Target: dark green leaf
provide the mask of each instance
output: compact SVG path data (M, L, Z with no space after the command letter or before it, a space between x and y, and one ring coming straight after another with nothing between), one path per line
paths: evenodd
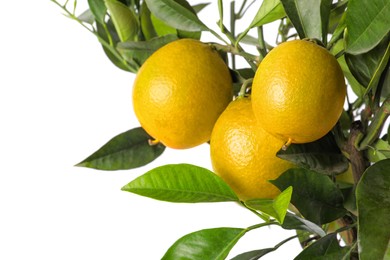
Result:
M173 0L145 0L152 14L153 14L158 18L174 28L186 31L203 31L208 29L199 19L195 14L184 7L175 1Z
M124 59L118 54L116 49L115 47L108 44L109 40L109 36L110 36L114 44L116 44L120 41L113 24L110 19L107 23L108 24L103 24L97 23L97 34L101 37L103 41L101 42L105 53L109 59L114 65L123 70L127 71L131 71L127 65ZM134 66L134 70L131 72L135 72L138 68L139 67L135 65L137 64L131 64Z
M300 144L293 144L289 146L287 150L282 150L278 151L277 156L281 158L292 162L304 168L307 168L327 175L338 174L345 172L348 168L348 162L347 158L343 155L338 147L334 138L333 134L330 133L318 140L310 143Z
M322 237L326 235L325 231L320 227L316 224L308 220L302 218L290 213L287 213L284 222L282 226L284 229L293 230L300 230L307 231L313 234L316 234Z
M329 18L329 25L328 32L331 33L335 34L338 27L340 27L342 23L343 25L341 26L345 28L345 10L347 6L348 1L340 1L332 5L331 12ZM334 37L333 34L332 37Z
M276 245L272 248L264 248L266 249L255 250L247 252L240 254L230 260L256 260L271 252L276 251L279 247L283 245L287 242L297 237L295 236L291 237L290 237L282 241Z
M162 154L166 147L161 144L151 146L148 142L151 138L142 128L136 128L120 134L116 136L109 141L97 151L77 165L78 166L93 168L101 170L115 170L130 169L142 166L148 164Z
M329 44L333 44L343 37L344 32L346 28L345 18L346 16L344 11L343 14L341 17L341 18L336 21L333 21L331 22L336 24L334 25L329 25L331 26L335 26L335 28L334 29L330 28L331 29L328 29L333 31ZM342 48L344 48L344 44L342 44ZM332 19L337 19L335 18L334 18ZM341 42L344 43L344 41Z
M298 33L301 39L306 38L313 38L321 40L326 44L327 31L329 22L329 18L332 0L314 0L310 1L302 0L281 0L287 15L290 19Z
M132 10L122 3L116 0L105 0L106 6L110 13L110 16L113 22L119 37L122 42L129 40L134 40L138 34L139 27L138 20L135 14Z
M384 98L390 97L390 61L387 66L387 69L383 72L384 74L384 79L382 85L380 85L381 89L381 96Z
M270 23L279 19L283 18L286 14L280 0L267 0L263 1L256 15L252 21L249 27L242 33L240 35L237 40L238 43L244 36L246 36L250 29L261 26L265 24Z
M174 165L166 165L158 167L137 178L122 188L122 190L132 192L144 196L160 200L172 202L186 202L190 203L205 202L240 201L232 190L221 178L212 172L204 168L198 166L186 164L176 164Z
M366 93L372 89L375 93L376 88L382 73L385 69L390 57L390 42L389 44L390 35L385 37L383 41L378 44L375 48L368 52L363 54L357 55L346 54L345 57L348 66L351 72L354 76L363 86L367 88L365 92Z
M97 22L101 23L102 25L105 21L105 17L107 10L104 0L88 0L88 4L90 9L94 16Z
M347 31L348 33L346 37L346 52L353 54L359 54L367 52L372 49L383 39L390 29L389 16L390 18L390 1L382 0L349 0L346 17Z
M359 216L358 221L358 230L359 252L360 258L361 260L372 259L390 259L390 185L390 158L376 163L368 168L363 175L356 188L356 197Z
M171 246L161 260L173 260L182 259L201 260L206 259L221 260L226 258L230 251L240 238L246 233L246 229L236 228L215 228L211 229L205 229L188 234L179 239Z
M274 199L258 199L246 201L245 204L270 216L275 218L278 222L282 224L283 222L289 206L292 194L292 187L289 187L285 190Z
M345 59L345 55L342 55L337 59L343 71L344 75L346 78L353 91L360 99L363 98L365 92L365 88L358 82L351 72L349 68ZM341 39L334 44L332 50L331 48L331 53L336 56L340 52L344 51L344 41L345 40Z
M140 17L141 29L144 36L146 40L152 39L153 38L157 36L157 34L154 28L151 18L151 14L149 9L146 4L147 3L143 1L140 10Z
M273 248L264 248L266 249L255 250L243 253L236 256L229 260L256 260L271 252L275 251L275 249Z
M141 65L145 62L148 57L152 55L155 51L168 43L178 39L177 35L167 35L165 36L151 39L148 41L136 41L138 42L129 41L122 43L118 43L117 49L122 55L127 60L134 60L137 64Z
M349 247L341 247L337 238L337 233L331 233L321 238L303 250L294 260L322 259L323 260L343 259L343 257L349 253Z
M346 214L346 210L343 207L343 197L341 192L328 176L309 170L301 168L295 168L287 170L277 180L270 181L281 190L283 190L290 186L294 187L291 201L305 218L319 225L328 223L341 217Z

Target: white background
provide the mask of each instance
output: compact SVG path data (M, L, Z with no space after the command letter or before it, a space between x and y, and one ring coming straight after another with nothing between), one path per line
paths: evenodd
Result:
M48 1L5 1L2 6L0 48L0 125L0 259L95 259L160 259L172 243L185 234L200 229L218 227L246 227L261 222L258 217L234 203L190 204L177 204L157 201L121 191L121 187L148 170L167 163L191 163L210 168L208 145L204 145L194 149L178 151L167 149L162 156L149 165L135 170L110 172L99 171L73 166L89 155L114 136L139 125L132 111L131 92L134 75L117 69L105 56L96 38L77 23L63 16L59 7ZM273 246L294 233L275 228L264 228L247 234L230 253L230 258L241 252ZM263 259L291 259L300 251L298 243L295 239ZM199 15L211 27L217 20L216 2ZM79 1L79 13L86 9L86 1ZM259 5L248 14L249 19L244 24L248 25ZM274 33L271 38L274 44Z

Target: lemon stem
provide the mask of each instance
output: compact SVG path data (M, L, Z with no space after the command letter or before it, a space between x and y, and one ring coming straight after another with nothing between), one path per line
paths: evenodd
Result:
M284 151L288 149L288 147L292 144L292 140L290 137L287 142L282 146L282 150L284 150Z
M249 85L251 85L253 81L253 78L249 78L251 79L246 79L243 83L240 89L240 91L238 97L244 97L246 93L246 91Z
M160 143L160 140L156 139L150 139L149 138L148 143L150 146L154 146Z

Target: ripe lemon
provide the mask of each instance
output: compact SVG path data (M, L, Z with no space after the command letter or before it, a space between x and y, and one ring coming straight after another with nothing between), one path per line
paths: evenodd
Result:
M283 146L283 141L274 137L263 130L259 126L253 112L250 98L239 98L229 104L229 105L219 118L216 123L213 130L210 143L210 150L212 165L215 172L234 190L241 200L245 200L259 198L275 198L280 192L275 186L267 181L275 179L279 176L286 170L294 166L293 164L277 157L276 156L277 151Z
M179 149L190 148L209 141L213 126L220 115L232 99L232 80L227 66L217 52L208 45L199 41L191 39L182 39L170 43L156 51L141 67L135 79L133 90L133 105L134 111L142 127L153 137L169 147Z
M267 132L289 143L305 143L314 141L322 137L332 129L341 115L346 94L346 86L343 73L335 57L330 54L326 49L312 42L301 40L296 40L283 43L271 50L258 67L253 81L252 90L253 109L256 117Z

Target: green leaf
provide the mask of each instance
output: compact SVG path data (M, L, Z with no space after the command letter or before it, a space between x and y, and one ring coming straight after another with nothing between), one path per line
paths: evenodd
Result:
M109 42L109 38L110 36L114 44L115 44L119 42L119 37L111 20L110 20L105 24L103 25L99 23L97 23L97 33L101 39L104 41L101 41L103 48L104 51L106 55L113 64L122 70L135 72L138 68L139 67L132 64L134 68L133 71L129 69L128 65L127 65L122 57L114 54L118 52L117 51L116 48L108 43Z
M184 259L201 260L206 259L221 260L226 258L230 251L240 238L246 233L247 229L235 228L214 228L210 229L206 229L198 231L185 235L173 244L162 258L162 260L171 260Z
M151 18L151 14L149 9L146 4L147 3L143 1L140 10L140 19L141 29L144 36L146 40L148 40L157 36L157 34L154 28Z
M208 29L199 19L195 14L173 0L145 0L152 14L153 14L158 18L174 28L186 31L204 31Z
M88 4L90 9L94 16L97 22L98 22L102 24L105 22L105 17L107 10L107 8L104 2L104 0L88 0Z
M140 195L160 200L172 202L185 202L189 203L206 202L239 201L238 197L226 183L218 176L212 172L204 168L198 166L186 164L173 164L158 167L137 178L122 188L122 190L134 193Z
M300 38L313 38L321 40L326 43L327 32L328 28L331 5L332 1L330 0L314 0L310 1L302 0L281 0L287 15L290 19L292 23L297 31Z
M351 72L349 68L345 59L345 54L337 59L341 67L345 77L347 80L353 91L359 98L363 98L365 91L365 90L364 86L359 83L359 82ZM335 45L333 49L332 50L332 54L335 55L344 49L343 40L339 40Z
M117 49L121 54L124 57L129 61L133 60L140 66L145 62L147 58L151 56L155 51L168 43L178 39L177 35L166 35L166 36L154 38L147 41L129 41L122 43L118 43Z
M287 170L277 180L270 181L281 190L283 190L290 186L294 187L291 201L305 218L319 225L328 223L341 217L346 214L346 210L343 207L343 197L341 192L328 176L309 170L301 168L295 168Z
M390 42L389 44L390 35L383 39L375 48L368 52L363 54L357 55L346 54L345 57L348 66L351 72L354 76L359 82L361 84L366 87L365 94L366 94L373 89L374 94L380 78L388 63L390 55Z
M93 14L90 9L88 9L85 11L77 17L80 21L87 23L91 25L95 22L95 18Z
M284 229L291 230L301 230L309 232L313 234L316 234L322 237L326 235L325 231L320 227L316 224L306 219L299 217L296 215L289 213L287 213L284 221L282 226Z
M390 29L389 23L390 11L390 1L382 0L349 0L346 16L347 31L346 40L346 52L353 54L359 54L367 52L372 49L383 39Z
M359 255L361 260L376 259L390 259L390 189L390 158L376 163L368 168L363 175L356 188L356 197L359 216L358 221L358 231Z
M111 18L121 41L124 42L128 40L132 40L136 38L138 33L139 27L138 20L134 12L128 7L122 3L116 0L104 0L107 8L109 10Z
M304 168L310 169L328 175L339 174L346 171L348 168L348 162L347 158L343 155L338 147L334 138L333 134L330 133L318 140L310 143L300 144L293 144L289 146L287 150L282 150L278 151L277 156L285 160L291 161L295 164Z
M258 199L246 201L245 204L254 209L259 210L264 213L270 216L275 218L278 222L282 224L287 213L288 207L289 206L293 190L292 191L292 187L289 187L285 190L274 199Z
M249 26L244 32L240 34L236 42L240 42L242 38L246 36L250 29L264 25L272 22L282 18L286 16L283 6L280 1L281 0L267 0L263 1L257 13Z
M209 2L207 3L202 3L194 5L192 7L195 12L198 13L201 11L211 3Z
M151 146L148 142L151 138L142 128L136 128L120 134L110 140L98 150L80 163L75 166L87 167L102 170L115 170L130 169L146 165L161 155L165 149L165 145L159 144Z
M327 260L340 259L344 259L343 257L349 254L349 247L341 247L337 238L337 233L331 233L321 238L303 250L298 256L293 259L296 260L319 259Z
M290 237L282 241L276 245L272 248L268 248L257 250L255 250L247 252L240 254L230 260L255 260L260 258L271 252L276 251L279 247L283 245L287 242L297 237L294 236L292 237Z
M387 66L387 69L382 73L386 74L384 76L383 84L381 86L381 97L385 98L390 97L390 62Z
M275 249L273 248L267 248L263 249L255 250L243 253L236 256L229 260L256 260L271 252L275 251Z
M368 159L372 162L377 162L385 159L390 158L390 145L387 141L380 139L378 139L372 146L371 145L367 151L367 155Z

